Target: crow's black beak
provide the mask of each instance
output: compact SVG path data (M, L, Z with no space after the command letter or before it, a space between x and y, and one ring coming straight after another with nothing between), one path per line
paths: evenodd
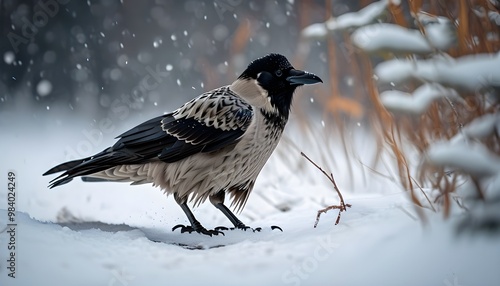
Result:
M313 84L321 82L322 83L323 81L317 76L311 73L310 73L300 70L291 69L289 72L289 76L285 79L292 85L298 85Z

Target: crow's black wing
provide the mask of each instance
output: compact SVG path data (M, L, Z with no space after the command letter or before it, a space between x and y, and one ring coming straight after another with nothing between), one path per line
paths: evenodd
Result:
M120 152L129 154L128 162L124 162L124 164L141 163L155 157L157 157L165 146L170 146L174 144L177 139L167 134L162 128L162 121L166 118L171 118L173 114L168 114L154 118L143 123L116 137L120 139L109 149L115 152Z
M251 106L245 103L239 98L235 96L227 89L226 93L220 94L215 92L188 103L173 113L171 117L167 117L162 120L162 129L168 134L177 139L173 144L164 148L158 158L163 161L169 163L174 162L200 152L211 152L233 144L237 143L250 124L253 116L253 112Z
M44 175L65 171L62 175L51 181L51 187L69 182L73 177L93 174L119 165L144 163L156 158L168 163L174 162L200 152L210 152L237 143L250 124L253 116L252 108L232 93L226 86L205 94L187 103L173 113L154 118L143 123L118 136L119 140L111 147L91 157L64 163L57 166L48 171Z
M119 141L111 148L116 151L120 150L145 159L157 158L169 164L200 152L210 152L237 143L246 130L253 116L252 108L229 90L226 86L219 89L206 93L190 101L174 112L148 121L118 136Z

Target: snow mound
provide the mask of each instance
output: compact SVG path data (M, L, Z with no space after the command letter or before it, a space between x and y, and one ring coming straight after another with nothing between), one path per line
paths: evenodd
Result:
M165 285L165 280L170 284L197 285L213 281L220 285L234 285L235 281L240 285L325 285L334 281L340 285L441 285L458 280L459 285L498 285L500 278L496 267L500 264L500 244L497 238L479 237L463 237L457 240L454 236L452 224L440 220L438 214L429 213L434 223L422 229L404 192L388 196L366 195L347 195L346 200L354 206L343 214L340 225L334 226L336 212L332 211L322 216L317 229L312 228L314 213L310 208L276 215L255 223L265 225L272 221L279 221L285 232L267 230L261 233L239 231L227 232L225 236L209 237L197 234L187 234L173 233L166 229L155 229L95 222L67 224L45 223L36 220L23 213L15 214L18 223L16 262L17 271L15 279L8 277L4 266L0 271L0 285ZM0 234L0 246L5 247L8 237L5 231ZM6 211L0 209L0 217L7 217Z

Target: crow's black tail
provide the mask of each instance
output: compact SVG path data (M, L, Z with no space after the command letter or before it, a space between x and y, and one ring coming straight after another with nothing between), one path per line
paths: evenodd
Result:
M157 158L164 148L170 147L179 140L175 137L170 135L162 128L162 120L168 117L170 121L175 120L171 114L167 114L154 118L143 123L118 136L119 140L111 147L93 156L77 160L66 162L54 167L42 175L47 175L59 172L65 172L50 182L49 189L54 187L67 183L76 177L90 175L116 166L149 162L153 158ZM188 128L191 133L192 128Z
M68 171L69 173L69 170L73 169L79 165L91 159L91 157L87 157L89 158L80 159L66 162L58 165L45 172L43 175L44 176L64 171L66 171L64 174L51 181L50 180L49 188L52 188L59 185L65 184L69 182L73 179L74 176L69 176Z
M87 158L66 162L54 167L43 174L43 176L63 171L66 171L56 178L50 181L49 188L51 188L65 184L69 182L75 177L93 174L131 161L131 155L124 152L107 150Z
M43 175L44 176L68 170L90 159L92 157L87 157L89 158L80 159L72 161L69 161L58 165L45 172Z

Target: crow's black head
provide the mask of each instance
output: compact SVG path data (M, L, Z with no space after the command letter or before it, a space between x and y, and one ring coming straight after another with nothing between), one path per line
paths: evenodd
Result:
M323 81L319 77L313 74L299 70L294 69L285 56L278 54L269 54L250 63L246 70L240 76L231 86L232 90L237 93L251 104L267 111L277 113L281 116L288 118L289 111L291 106L293 94L296 88L301 85L318 83Z

